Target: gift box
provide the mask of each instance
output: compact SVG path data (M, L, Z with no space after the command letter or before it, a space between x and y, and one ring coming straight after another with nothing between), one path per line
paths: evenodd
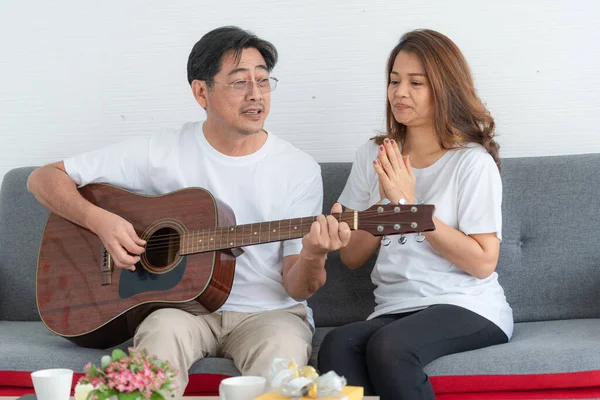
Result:
M364 394L364 388L356 386L345 386L342 391L340 395L333 397L329 397L325 398L323 397L317 399L319 400L363 400ZM259 396L254 400L288 400L292 399L309 400L315 400L308 397L303 397L299 398L295 397L287 397L279 395L275 393L269 393Z

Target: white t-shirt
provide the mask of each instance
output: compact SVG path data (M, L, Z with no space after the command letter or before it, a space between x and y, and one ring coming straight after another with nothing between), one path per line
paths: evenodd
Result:
M149 137L137 138L83 154L64 160L66 172L80 187L90 183L109 183L140 194L157 195L188 187L202 187L232 208L238 225L318 215L322 212L323 191L320 167L312 157L269 132L266 141L258 151L247 156L233 157L222 154L212 147L203 135L202 122L191 122L184 125L178 130L162 131ZM285 256L299 254L301 249L301 239L243 247L244 253L236 259L236 266L232 290L221 310L252 312L285 308L298 304L285 291L282 278L283 260ZM313 325L312 310L303 302L307 308L309 322Z
M479 279L465 272L440 255L427 241L419 243L414 240L415 234L409 234L404 245L398 242L399 235L389 236L391 243L387 246L381 245L379 255L371 275L372 281L376 286L375 293L376 307L369 319L380 315L413 311L437 304L453 304L470 310L490 320L503 330L510 340L513 329L513 311L507 302L496 272L484 279ZM481 145L471 144L464 148L448 151L437 161L425 169L413 169L416 179L415 196L426 203L435 205L435 216L448 225L467 234L488 233L495 232L498 238L502 239L502 217L501 213L502 193L501 177L493 159ZM338 202L351 209L362 211L380 201L378 177L371 163L378 157L378 147L372 139L357 150L349 178Z

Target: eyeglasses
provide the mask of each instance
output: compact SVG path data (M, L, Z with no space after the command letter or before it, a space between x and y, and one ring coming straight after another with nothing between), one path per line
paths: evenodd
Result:
M256 82L255 81L239 80L234 82L230 84L213 81L209 82L231 87L234 94L239 95L245 94L251 91L256 83L258 88L261 93L268 93L273 91L277 88L278 79L274 77L271 77L262 79Z

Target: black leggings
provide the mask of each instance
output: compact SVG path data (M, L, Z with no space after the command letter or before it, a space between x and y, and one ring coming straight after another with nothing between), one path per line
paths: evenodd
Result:
M434 392L429 379L423 368L432 361L445 355L476 349L508 342L507 336L498 326L481 316L461 307L450 305L437 305L415 312L380 316L371 320L354 323L337 328L327 334L322 342L318 355L318 365L321 375L333 369L338 374L345 377L349 385L365 387L365 395L379 395L381 400L398 399L435 399Z

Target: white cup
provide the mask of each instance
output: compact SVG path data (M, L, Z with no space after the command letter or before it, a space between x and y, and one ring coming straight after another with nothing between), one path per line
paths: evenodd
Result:
M38 400L69 400L71 391L73 375L73 370L67 369L47 369L33 372L31 376L37 399Z
M253 400L257 397L265 393L266 387L266 378L259 376L240 376L236 377L232 377L222 380L219 386L219 392L220 400Z

